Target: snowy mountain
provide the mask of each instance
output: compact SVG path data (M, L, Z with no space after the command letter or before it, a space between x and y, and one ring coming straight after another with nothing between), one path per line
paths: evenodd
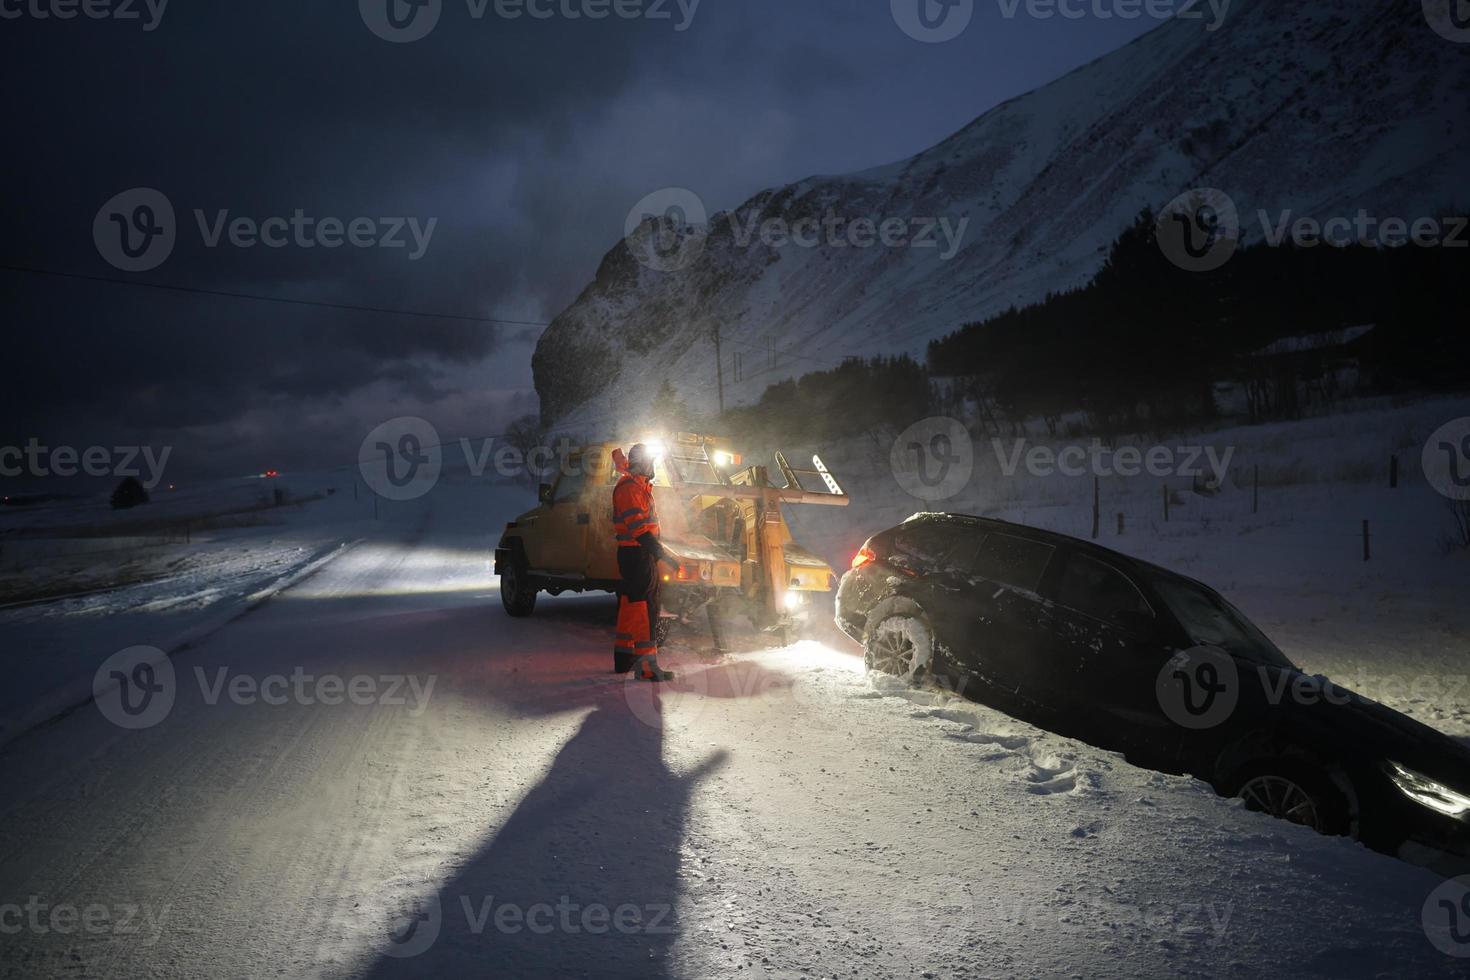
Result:
M964 323L1086 283L1098 268L1109 243L1145 206L1158 210L1186 189L1221 189L1237 204L1245 241L1263 238L1261 210L1277 225L1288 208L1292 217L1377 216L1412 220L1465 200L1462 181L1470 160L1470 45L1455 44L1431 30L1419 0L1237 0L1219 31L1207 32L1200 21L1173 20L1124 47L1032 92L995 107L946 140L908 160L844 177L817 177L762 192L730 213L677 225L669 219L646 221L606 255L593 283L545 330L532 361L545 419L589 425L636 406L666 378L695 407L712 408L717 390L712 330L722 338L726 403L753 402L770 382L837 363L846 355L922 350L925 342ZM889 240L932 241L928 247L850 245L850 222L868 216L876 223L898 218ZM764 240L756 227L801 230L800 219L836 218L833 233L804 225L806 238L837 242L810 247ZM964 230L952 250L943 233ZM666 261L647 261L653 242Z

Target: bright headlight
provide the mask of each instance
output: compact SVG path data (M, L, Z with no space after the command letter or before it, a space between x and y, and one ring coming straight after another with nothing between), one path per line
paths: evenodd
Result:
M1443 784L1390 760L1387 764L1387 770L1396 787L1407 797L1435 811L1451 817L1460 818L1470 814L1470 797Z
M798 592L793 590L785 592L784 603L788 610L797 610L802 606L804 597Z

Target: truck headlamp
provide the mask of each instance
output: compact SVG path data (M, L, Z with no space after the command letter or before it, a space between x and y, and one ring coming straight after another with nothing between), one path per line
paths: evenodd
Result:
M1407 768L1390 760L1386 765L1386 770L1397 789L1410 799L1439 813L1455 818L1463 818L1470 814L1470 797L1435 780Z

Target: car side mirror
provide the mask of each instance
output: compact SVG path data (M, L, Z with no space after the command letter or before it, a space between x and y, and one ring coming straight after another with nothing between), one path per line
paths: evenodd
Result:
M548 483L541 483L538 489L538 499L540 503L549 504L552 502L552 485Z

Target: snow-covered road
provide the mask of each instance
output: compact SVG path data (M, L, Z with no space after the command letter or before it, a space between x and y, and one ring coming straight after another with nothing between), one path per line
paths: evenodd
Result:
M452 486L395 512L391 529L173 660L172 705L148 704L150 726L127 731L90 704L0 749L0 970L11 976L808 976L1463 976L1467 961L1444 955L1427 940L1420 917L1439 877L1356 846L1249 813L1197 783L1135 769L1116 757L937 694L892 690L865 679L856 649L830 639L703 664L692 654L670 656L680 679L659 690L610 675L609 597L543 597L533 618L513 622L502 613L484 551L496 513L469 535Z

